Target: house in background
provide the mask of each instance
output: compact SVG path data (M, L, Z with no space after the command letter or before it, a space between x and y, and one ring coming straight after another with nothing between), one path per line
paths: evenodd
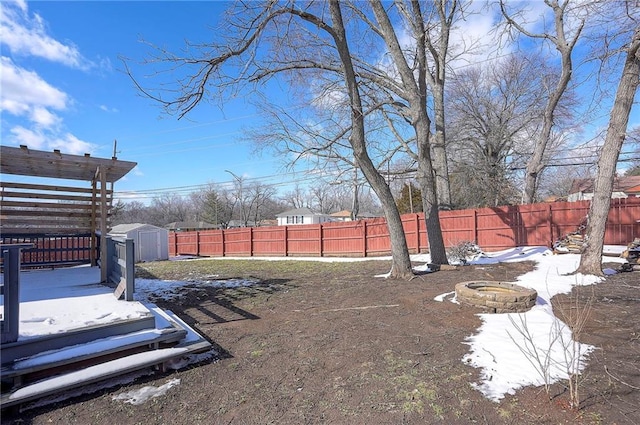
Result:
M344 210L330 214L332 221L340 221L344 222L348 221L352 221L352 212L349 210ZM359 220L372 218L379 217L379 215L368 213L363 212L357 214L356 220Z
M350 210L344 210L336 212L330 214L334 221L341 221L343 222L348 221L352 221L352 214Z
M138 223L124 224L114 226L108 235L125 238L134 239L135 262L168 260L169 256L168 249L168 230L153 225Z
M613 189L611 197L614 198L640 197L640 176L629 176L625 177L616 177L614 180ZM566 199L571 202L593 199L593 193L594 179L581 179L579 180L574 180L570 193Z
M332 217L326 214L318 213L314 212L308 208L299 208L283 212L277 215L277 221L279 226L288 225L315 224L319 224L332 221Z

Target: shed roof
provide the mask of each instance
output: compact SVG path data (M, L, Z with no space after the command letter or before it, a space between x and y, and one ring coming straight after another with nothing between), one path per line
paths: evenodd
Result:
M109 233L112 234L122 234L127 233L130 231L139 229L144 228L150 228L155 229L162 230L166 232L168 230L163 228L149 224L139 223L132 223L130 224L121 224L113 226L113 227Z
M137 164L133 162L114 159L93 158L88 153L83 156L77 155L63 154L57 151L50 152L31 150L25 146L18 147L0 146L0 172L6 174L52 178L92 181L96 175L96 171L100 165L106 170L106 182L115 182L132 170Z

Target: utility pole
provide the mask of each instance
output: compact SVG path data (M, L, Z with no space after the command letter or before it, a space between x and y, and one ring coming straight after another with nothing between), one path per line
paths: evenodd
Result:
M241 178L239 177L234 173L228 170L224 171L232 175L234 179L238 182L239 188L239 197L241 216L243 227L247 227L247 219L245 216L245 208L243 196L243 182Z

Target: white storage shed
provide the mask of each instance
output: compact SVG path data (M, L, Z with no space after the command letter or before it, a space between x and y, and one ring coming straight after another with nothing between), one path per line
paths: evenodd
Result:
M168 237L168 231L169 230L148 224L135 223L131 224L123 224L114 226L108 235L133 239L135 252L135 262L144 262L151 261L168 260L169 256Z

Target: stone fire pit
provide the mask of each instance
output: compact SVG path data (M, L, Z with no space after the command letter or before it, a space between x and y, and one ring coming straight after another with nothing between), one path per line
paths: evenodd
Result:
M480 308L487 313L508 313L525 312L535 305L537 297L537 291L510 283L495 281L470 281L460 283L455 286L456 299L462 304Z

